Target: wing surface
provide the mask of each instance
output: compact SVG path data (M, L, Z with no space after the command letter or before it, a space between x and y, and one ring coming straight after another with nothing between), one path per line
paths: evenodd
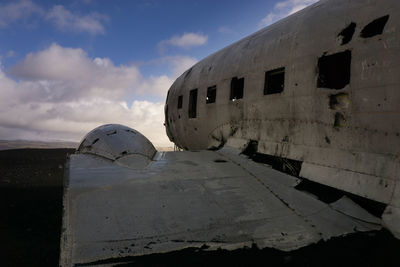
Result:
M319 241L358 231L368 231L380 228L380 220L367 213L349 199L342 199L330 205L320 201L316 197L293 188L299 183L299 179L282 173L273 169L268 165L254 162L231 147L226 147L218 151L180 152L159 152L149 164L143 167L130 168L129 161L115 161L89 154L75 154L70 157L64 197L64 231L62 239L60 264L64 266L93 263L106 259L174 251L190 247L202 247L207 246L209 250L220 248L230 250L256 244L259 248L270 247L286 251L293 250Z

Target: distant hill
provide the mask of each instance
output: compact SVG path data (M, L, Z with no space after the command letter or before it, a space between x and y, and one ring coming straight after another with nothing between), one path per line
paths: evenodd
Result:
M78 142L57 141L51 142L36 141L22 140L0 140L0 150L16 149L29 148L41 148L45 149L52 148L77 148L79 144ZM174 151L173 147L156 147L157 150L162 152L169 151Z
M34 141L24 140L0 140L0 150L16 149L27 148L78 148L76 147L80 144L76 142L59 141L51 142Z

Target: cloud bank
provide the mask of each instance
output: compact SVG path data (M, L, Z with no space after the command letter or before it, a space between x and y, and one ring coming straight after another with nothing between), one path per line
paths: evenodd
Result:
M102 23L108 20L107 16L96 13L92 13L87 15L82 15L74 14L65 8L61 5L56 5L50 10L45 18L55 23L58 28L63 31L84 32L89 33L93 35L100 34L104 34L105 30Z
M33 2L29 0L21 0L5 4L0 5L0 28L4 28L9 26L11 24L19 21L28 19L32 16L39 15L44 15L44 10Z
M279 20L300 10L316 2L318 2L318 0L288 0L284 1L281 1L276 3L274 7L272 12L268 13L267 16L262 19L259 24L259 28L265 27Z
M166 93L175 78L179 75L183 68L189 67L196 62L193 58L181 56L163 58L158 64L168 64L171 68L171 73L159 76L144 77L136 65L124 65L116 66L109 58L90 58L83 49L63 47L55 43L42 51L28 54L24 60L6 72L0 67L0 139L7 139L64 140L79 141L87 132L100 125L107 123L116 123L123 124L136 129L145 135L157 146L163 146L170 145L163 124L164 117L163 110ZM127 99L138 99L144 95L152 95L155 101L139 100L127 101Z
M47 10L36 4L30 0L20 0L9 3L0 5L0 28L5 28L10 26L11 24L21 22L28 22L33 18L39 18L45 21L51 22L54 25L60 30L65 32L88 33L92 35L103 34L105 33L104 23L110 19L106 16L95 12L88 14L78 14L71 11L60 5L56 5Z
M160 51L162 52L166 50L169 46L173 46L182 48L187 49L192 47L199 46L206 44L208 39L208 36L202 34L190 33L184 33L183 35L179 36L174 36L169 39L161 41L158 46Z

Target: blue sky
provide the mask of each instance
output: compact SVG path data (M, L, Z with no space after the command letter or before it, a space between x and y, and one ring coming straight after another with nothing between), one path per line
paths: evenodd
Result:
M209 1L117 0L45 1L23 0L6 1L0 0L0 139L63 140L79 141L90 129L105 123L120 123L139 130L158 146L169 145L163 126L163 102L169 86L187 68L208 55L312 3L317 0L247 1Z

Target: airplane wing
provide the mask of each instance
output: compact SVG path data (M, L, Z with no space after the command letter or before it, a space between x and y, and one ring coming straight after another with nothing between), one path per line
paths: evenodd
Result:
M60 262L62 266L94 264L103 260L156 253L175 251L190 247L206 248L212 250L220 248L229 250L256 245L259 249L268 247L289 251L329 238L354 232L380 229L382 222L345 197L331 204L324 203L314 196L296 189L299 179L273 169L268 165L254 162L238 150L230 147L228 142L222 149L215 151L190 151L156 152L149 141L135 130L119 125L107 125L88 134L75 155L70 156L68 170L65 179L63 230Z

